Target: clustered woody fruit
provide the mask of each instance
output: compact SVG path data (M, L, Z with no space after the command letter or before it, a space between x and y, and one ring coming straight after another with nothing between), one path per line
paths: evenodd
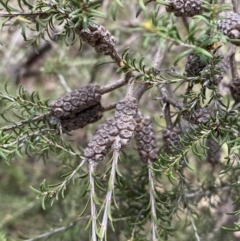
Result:
M192 51L188 56L188 58L185 67L185 72L186 76L191 77L195 77L200 76L200 72L203 70L206 65L203 60L201 60L199 56L198 56L196 52Z
M138 100L131 96L126 96L124 99L120 100L116 106L114 118L106 120L104 124L101 126L92 139L88 144L88 145L84 152L84 156L88 161L93 162L97 162L102 161L105 157L110 151L113 144L117 137L120 141L121 148L126 147L129 143L133 135L136 126L136 122L135 118L137 114L138 110Z
M220 160L221 152L220 147L219 140L214 140L210 135L206 140L206 147L208 147L207 151L206 152L207 156L206 160L207 162L212 164L214 167Z
M185 119L189 122L193 124L199 125L200 124L207 124L209 121L211 117L212 111L207 107L201 107L199 106L195 109L197 110L188 111L184 111L183 114L183 118Z
M74 115L91 106L93 106L99 103L101 99L100 88L100 86L96 85L87 85L87 86L80 88L69 93L64 96L59 98L55 100L50 103L50 106L53 110L53 116L60 118L63 117L73 117Z
M238 77L236 77L229 85L231 93L235 101L238 103L240 102L240 78Z
M102 117L102 113L103 109L100 103L101 97L100 86L96 85L87 85L71 92L66 95L55 100L50 103L51 115L59 119L62 127L65 131L69 131L79 129L77 128L82 128L88 124L98 121Z
M83 127L91 123L92 123L96 122L102 118L103 114L103 108L99 102L98 104L87 108L82 111L78 113L73 117L71 118L61 118L61 125L64 130L69 131L75 130Z
M137 124L135 130L135 138L137 147L140 157L141 161L145 163L149 161L147 160L154 161L157 159L158 155L157 142L155 134L152 126L151 119L149 116L145 117L141 115L143 114L138 114L137 119L136 117Z
M169 128L171 127L163 129L162 133L163 137L164 148L166 152L168 155L172 155L179 154L180 152L181 147L180 138L181 131L179 128L175 127Z
M76 30L82 40L87 43L94 48L96 52L98 52L102 53L106 55L110 55L112 54L114 50L114 46L116 42L115 38L111 34L108 30L105 29L105 27L99 24L95 23L90 23L88 27L89 28Z
M168 0L168 4L166 8L166 11L169 12L173 12L176 17L183 17L181 16L191 17L195 15L197 15L201 13L201 0Z
M219 19L217 25L218 30L231 39L235 40L239 40L239 41L231 41L231 43L235 45L240 46L240 20L240 15L236 13L229 11L231 12L223 12L219 14Z
M222 80L224 76L229 68L229 56L226 55L224 58L222 55L219 55L213 58L213 63L214 61L214 60L218 59L216 64L214 64L214 62L212 67L211 64L206 65L201 72L201 78L204 80L205 84L207 80L209 83L210 84L218 85Z

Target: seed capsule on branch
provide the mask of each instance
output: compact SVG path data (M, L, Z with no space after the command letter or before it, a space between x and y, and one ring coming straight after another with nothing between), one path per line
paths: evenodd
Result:
M135 117L137 113L138 109L138 101L133 97L129 96L120 101L116 106L115 117L111 119L107 119L103 125L99 129L96 133L93 138L89 143L87 147L84 152L84 157L89 161L98 162L103 160L110 151L113 144L116 138L120 139L121 148L126 147L129 143L134 133L135 128L136 124Z
M191 52L188 56L187 63L186 61L185 70L186 76L191 77L193 77L200 76L200 72L203 70L206 65L195 52Z
M237 46L240 46L240 15L236 13L229 11L231 12L223 12L219 14L219 19L217 23L217 29L225 35L229 37L231 39L235 39L239 40L238 42L232 41L230 42L233 44Z
M221 155L220 145L218 141L217 143L216 140L215 140L210 136L208 136L206 140L206 145L208 148L206 152L207 156L206 160L207 162L212 164L212 166L214 166L218 163L219 163Z
M178 154L180 153L179 149L181 149L180 136L181 131L180 129L176 127L171 127L173 128L167 128L163 129L162 133L163 137L164 148L167 154L169 155L173 155Z
M233 98L238 104L240 101L240 78L235 78L229 85L229 87Z
M88 144L87 148L85 148L84 152L84 156L88 161L99 162L103 160L110 151L111 149L111 147L114 141L114 138L111 137L109 133L109 131L112 125L113 119L107 119L104 124L100 127L92 139Z
M66 95L55 100L50 103L50 107L51 107L53 112L53 116L60 118L65 118L69 117L70 118L74 117L76 113L78 113L87 108L91 106L93 106L99 103L101 99L100 88L100 86L96 85L88 85L84 87L82 87L67 94Z
M190 123L198 125L199 124L207 124L209 121L213 112L206 107L199 107L195 110L189 111L184 111L183 114L183 118L190 122Z
M201 75L202 79L205 79L205 81L209 81L209 83L211 83L215 85L218 85L221 81L226 73L228 69L230 64L229 61L229 56L222 57L224 56L220 55L218 56L216 56L216 60L218 61L215 66L212 67L210 64L205 67L201 72Z
M158 153L156 137L152 126L151 119L149 116L145 117L144 118L141 114L137 116L136 121L137 122L135 130L135 138L137 147L140 157L141 161L145 163L149 160L153 162L154 160L155 162L158 157Z
M176 17L186 16L187 17L191 17L193 16L201 13L201 0L169 0L168 2L168 6L166 7L166 11L169 12L173 12Z
M80 29L76 31L84 42L87 42L90 46L94 47L94 48L96 52L100 52L106 55L109 55L113 53L115 43L116 43L115 37L111 35L109 31L105 29L105 27L99 24L94 23L90 23L87 29Z
M77 112L73 118L61 118L60 121L61 125L64 130L69 131L75 130L83 127L89 124L97 121L101 119L103 115L103 109L101 105L99 104L92 106L78 113Z

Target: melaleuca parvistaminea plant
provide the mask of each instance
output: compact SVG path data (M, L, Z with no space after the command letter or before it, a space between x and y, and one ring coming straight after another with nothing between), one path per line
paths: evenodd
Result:
M218 26L218 30L222 32L223 34L227 36L231 39L231 43L238 46L240 45L240 15L237 13L229 11L230 12L223 12L219 14Z
M206 225L220 232L220 226L228 226L229 220L221 224L212 218L218 210L218 205L213 205L216 196L222 197L225 191L229 191L230 202L238 199L239 153L239 78L236 67L234 71L232 58L238 52L231 44L236 44L238 26L237 9L233 2L233 12L226 13L227 5L217 5L216 1L179 0L165 1L137 1L126 3L119 1L95 1L81 0L57 1L47 0L30 3L20 0L17 4L0 1L5 12L1 12L3 30L16 19L21 26L24 39L37 48L40 41L48 36L54 40L56 59L64 55L61 46L73 45L71 55L76 61L68 61L66 75L60 66L52 71L56 76L65 76L66 83L61 82L63 86L69 85L74 89L66 94L55 92L50 101L43 101L36 93L30 94L21 87L17 95L0 92L0 103L3 108L0 132L0 158L10 163L14 159L37 156L43 159L48 164L55 160L61 163L64 168L62 178L52 185L47 185L45 179L41 184L39 190L32 188L42 199L42 206L49 211L61 203L61 214L64 225L50 221L60 227L36 236L32 240L43 237L50 238L57 233L65 240L69 240L68 232L75 227L79 234L70 236L76 240L168 240L210 240L219 240L216 233L211 232L203 224L202 220L207 214ZM81 44L81 52L74 53L78 40ZM72 203L71 208L64 213L63 208ZM51 208L44 205L57 200ZM71 81L72 72L78 77ZM115 21L109 19L110 10ZM201 208L203 199L207 208ZM82 235L84 228L90 233ZM82 138L75 138L80 132ZM60 195L65 196L63 204ZM228 73L229 65L233 73ZM233 229L239 230L237 223ZM220 175L218 166L223 170ZM85 225L79 223L87 220ZM88 73L83 77L82 72Z
M173 12L176 17L186 16L187 17L191 17L195 15L197 15L201 13L201 0L169 0L166 9L167 12Z

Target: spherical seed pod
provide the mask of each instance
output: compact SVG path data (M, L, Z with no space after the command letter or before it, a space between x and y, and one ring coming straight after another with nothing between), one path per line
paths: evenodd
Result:
M89 147L84 150L84 155L86 158L90 158L94 157L95 153L91 147Z
M106 30L103 26L98 24L94 24L94 27L91 23L88 28L80 30L79 34L81 38L84 42L86 42L94 48L96 52L100 52L106 55L111 55L114 50L114 46L116 42L115 38L111 35L109 31Z
M201 13L201 1L199 0L169 0L166 9L167 12L173 12L176 17L183 17L181 16L191 17L193 16Z
M133 132L131 131L129 131L125 129L126 130L121 130L119 134L120 137L124 139L129 139L130 140L133 135Z
M103 109L101 105L99 104L94 106L93 106L86 109L78 113L74 114L74 116L69 118L60 118L60 122L62 126L65 131L70 131L82 128L88 124L93 123L101 119L103 115Z
M97 162L99 162L103 160L108 153L110 152L112 144L113 144L114 140L115 139L110 138L111 136L110 137L108 126L113 124L113 119L107 119L103 125L101 126L92 139L88 144L87 148L85 148L84 153L84 158L85 156L88 161Z
M157 151L158 153L157 147L157 143L154 131L152 125L150 117L144 117L140 114L138 114L136 118L137 120L137 124L135 130L135 138L137 147L140 157L141 161L145 163L149 160L154 162L157 158Z
M169 155L173 155L178 154L180 153L179 149L181 149L180 136L180 129L176 128L178 127L175 127L171 128L167 128L162 131L163 135L164 148L167 154Z
M230 40L232 44L239 46L240 46L240 20L240 15L236 13L229 11L231 12L223 12L219 14L219 19L217 25L218 30L231 39L234 39L239 40L239 41L232 41Z
M185 72L186 76L191 77L193 77L200 76L200 72L203 70L206 65L207 64L203 62L197 54L193 51L188 56L188 58L185 67Z
M53 111L53 116L55 116L59 118L69 118L72 113L78 113L91 106L97 105L100 102L101 96L99 92L100 87L96 85L88 85L86 86L67 94L66 95L55 100L50 103L50 107ZM87 97L90 96L92 97Z
M211 112L207 107L201 108L203 107L198 107L194 112L194 110L190 112L189 111L183 112L183 118L187 120L189 122L196 125L201 124L207 124L209 121L212 115L214 114L212 110Z
M137 115L138 107L138 100L135 98L131 96L128 96L118 102L117 106L116 104L115 118L119 118L124 115L134 117Z

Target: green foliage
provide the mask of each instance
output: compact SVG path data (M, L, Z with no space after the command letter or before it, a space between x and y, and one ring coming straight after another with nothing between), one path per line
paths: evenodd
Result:
M239 217L239 174L240 124L239 101L231 90L232 79L239 78L234 60L238 53L228 37L217 30L218 14L231 8L228 4L219 4L215 1L202 1L202 13L189 18L185 17L178 18L172 13L166 12L167 1L104 1L72 0L6 1L0 0L2 18L0 22L1 43L11 46L0 62L0 68L3 78L0 95L1 118L0 135L0 187L4 194L0 198L3 212L0 223L0 240L22 239L27 240L150 240L217 240L235 240L235 231L240 231ZM126 114L124 123L117 121L123 117L115 113L114 118L120 131L115 129L107 121L108 127L99 130L106 139L100 139L95 133L96 125L91 125L69 133L62 126L63 117L56 117L48 99L61 97L61 87L67 92L93 81L101 86L98 91L103 97L102 103L103 121L112 114L105 113L115 108L120 98L134 97L139 103L139 112L147 113L155 122L156 136L157 160L151 163L148 150L156 143L142 146L142 150L136 150L133 141L125 148L127 142L137 137L132 135L136 123ZM37 53L25 54L25 50L20 49L21 55L27 58L18 66L21 85L17 86L11 81L15 71L8 58L13 50L14 41L7 41L8 36L12 38L11 28L22 33L23 43L14 42L18 46L33 47ZM57 103L65 112L64 120L70 123L87 109L72 113L68 103L77 104L74 95L66 95ZM191 62L200 61L204 66L195 76L187 74L185 60L193 55ZM232 74L223 72L222 62L227 59ZM29 69L39 69L38 75L33 75L33 80L28 79ZM47 42L51 46L47 58L42 47ZM110 148L102 150L101 145L114 138ZM142 135L148 141L149 129L142 127ZM137 151L143 151L146 159L142 164ZM91 157L95 154L100 156L101 163L95 163ZM94 154L84 152L86 146L91 147ZM91 139L101 142L98 146L91 145ZM20 231L11 233L12 227L19 226ZM216 149L209 145L209 139L216 144ZM12 199L14 204L11 210L7 204ZM209 152L216 160L209 162ZM31 81L41 83L29 87ZM77 40L82 48L78 53ZM227 82L222 81L221 76L226 76ZM127 111L132 108L116 107ZM94 56L91 46L98 52ZM127 89L116 90L126 85ZM49 92L50 82L54 86ZM17 200L24 195L20 204ZM115 47L114 35L118 41ZM21 72L27 72L21 79ZM5 70L5 64L11 71ZM128 141L126 134L131 135ZM111 46L111 51L105 51ZM151 94L145 94L149 89ZM218 219L215 215L223 217Z

